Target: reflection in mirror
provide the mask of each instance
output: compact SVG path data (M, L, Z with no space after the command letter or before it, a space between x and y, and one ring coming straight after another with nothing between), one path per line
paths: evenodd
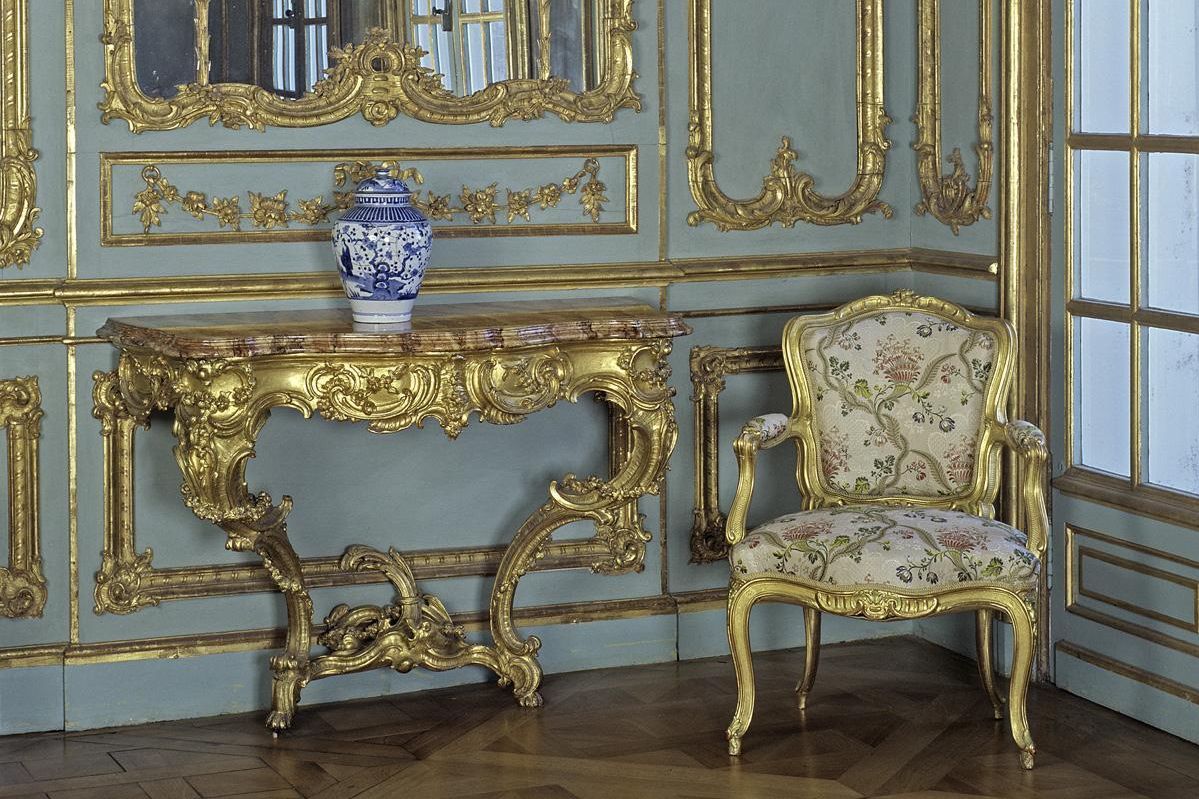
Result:
M605 25L607 0L134 0L136 68L139 87L150 98L172 98L184 84L233 83L259 86L282 98L299 98L310 92L332 64L331 49L363 42L371 28L383 28L393 41L416 45L426 52L421 63L442 76L446 90L463 97L506 79L561 79L574 93L595 89L602 83L607 41Z

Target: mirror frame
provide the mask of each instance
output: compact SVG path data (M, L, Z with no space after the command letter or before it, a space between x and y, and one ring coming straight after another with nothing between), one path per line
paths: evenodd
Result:
M235 129L244 126L261 131L268 125L280 127L310 127L333 123L359 113L375 126L385 125L402 113L417 120L442 124L470 124L486 121L496 128L512 118L531 120L551 114L569 122L611 122L619 108L641 109L641 97L633 90L632 33L637 26L632 14L632 0L606 0L607 39L603 84L583 93L571 91L563 79L509 79L462 98L448 91L433 70L420 65L421 48L392 42L384 30L374 29L363 43L330 50L334 65L314 91L297 100L284 99L261 87L239 83L208 83L203 74L170 99L152 98L143 93L137 80L133 28L133 0L104 0L104 32L101 36L105 61L104 100L98 104L104 123L124 118L133 132L181 129L202 118ZM379 72L371 65L383 63L388 68Z
M32 146L32 132L29 105L28 24L28 0L6 0L0 13L0 35L4 43L0 113L0 183L3 189L0 211L0 268L28 264L33 251L40 242L43 231L34 224L42 211L35 206L37 185L34 163L40 155Z

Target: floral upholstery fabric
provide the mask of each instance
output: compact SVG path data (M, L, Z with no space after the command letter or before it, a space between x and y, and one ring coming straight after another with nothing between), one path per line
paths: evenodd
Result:
M805 330L801 339L802 359L811 386L815 427L819 438L817 463L827 487L843 493L868 495L949 496L965 493L973 481L980 429L997 343L993 334L968 330L929 313L895 311Z
M730 552L730 565L735 578L765 573L828 586L878 585L901 588L928 588L967 582L998 583L1022 587L1034 585L1040 568L1039 559L1027 547L1027 536L1009 525L959 512L935 509L859 505L798 512L773 519L749 532Z

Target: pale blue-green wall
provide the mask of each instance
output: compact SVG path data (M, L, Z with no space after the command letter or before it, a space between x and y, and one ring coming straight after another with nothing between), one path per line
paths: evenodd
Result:
M687 2L636 0L635 59L643 112L621 111L612 125L566 124L552 118L503 126L436 126L402 118L377 129L358 116L323 128L235 132L200 121L185 130L132 135L122 121L100 124L101 0L77 0L74 10L77 146L78 279L141 278L148 284L169 276L327 271L330 267L326 242L120 248L100 246L100 152L396 148L620 144L638 147L640 222L637 234L438 240L433 267L654 262L664 240L669 259L921 247L971 253L995 253L995 224L982 222L955 236L934 220L912 215L919 193L914 171L915 1L886 2L886 95L892 144L881 198L896 210L891 220L871 214L860 225L825 228L811 225L726 233L685 222L694 205L687 187ZM0 345L0 377L38 374L46 413L42 446L42 545L50 596L43 619L0 622L0 732L105 725L264 707L269 651L252 651L193 658L6 668L5 651L26 646L82 644L271 627L283 623L282 602L272 593L168 602L126 616L92 613L92 593L102 545L101 439L91 412L92 371L112 369L115 353L105 344L79 344L71 386L63 343ZM266 429L249 475L253 486L297 498L289 528L301 554L335 554L352 542L420 548L500 543L543 498L547 481L566 472L603 471L604 416L592 402L539 413L514 429L472 424L455 443L434 428L385 437L280 411ZM735 197L757 194L780 136L788 134L821 191L836 194L847 188L853 172L853 4L821 0L713 1L716 176ZM680 436L666 487L664 519L655 498L641 503L648 529L666 537L665 562L656 537L642 573L607 579L581 571L536 573L523 580L518 605L649 597L710 589L726 584L725 566L688 564L694 486L688 350L696 345L761 345L775 342L788 315L770 307L838 303L869 293L909 287L984 307L995 305L995 283L985 279L902 272L808 275L798 271L793 277L564 292L523 292L521 298L622 295L657 304L663 288L669 309L696 313L693 336L677 341L673 358ZM31 18L32 104L44 241L26 268L0 271L0 289L22 281L67 278L65 4L38 0ZM542 628L542 661L549 672L719 654L726 650L723 610L708 610ZM151 430L137 433L135 511L138 550L153 547L156 566L236 562L244 557L223 551L221 533L191 516L180 503L167 418L155 416ZM974 81L958 76L973 64L976 18L952 5L946 14L945 148L973 146ZM736 477L729 442L746 417L790 405L780 375L733 376L722 399L721 488L726 503ZM307 702L412 690L484 678L469 670L442 675L375 673L315 684L304 693ZM87 337L110 316L340 305L336 300L271 300L78 307L75 334ZM305 180L298 172L218 166L177 170L180 187L222 193L276 190ZM469 184L560 178L562 162L539 164L468 161L424 170L448 193ZM66 308L53 302L0 309L0 337L65 336ZM70 642L71 546L68 506L67 402L76 402L78 641ZM793 502L792 466L772 451L762 465L776 476L762 480L755 515L781 510ZM762 648L796 645L802 638L795 609L778 607L755 619L755 643ZM484 609L490 580L465 578L428 583L455 611ZM828 620L825 641L910 632L916 627ZM658 26L661 10L665 36L666 177L659 183ZM318 618L335 602L386 599L387 591L375 586L314 591ZM138 230L128 211L136 177L122 173L116 194L117 233ZM423 303L512 298L511 294L425 295ZM703 315L728 308L756 309L730 316ZM665 194L665 231L659 230L659 197ZM619 211L619 186L608 194Z

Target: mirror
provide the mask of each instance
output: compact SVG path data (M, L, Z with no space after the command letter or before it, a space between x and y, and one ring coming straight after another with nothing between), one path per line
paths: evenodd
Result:
M182 87L194 84L241 84L259 87L282 99L298 99L310 94L335 61L334 50L365 42L371 29L382 29L392 43L418 46L424 53L419 64L440 76L443 88L462 98L509 79L565 80L565 89L577 93L596 90L603 84L612 7L609 0L133 0L136 83L147 98L167 100L179 95Z

